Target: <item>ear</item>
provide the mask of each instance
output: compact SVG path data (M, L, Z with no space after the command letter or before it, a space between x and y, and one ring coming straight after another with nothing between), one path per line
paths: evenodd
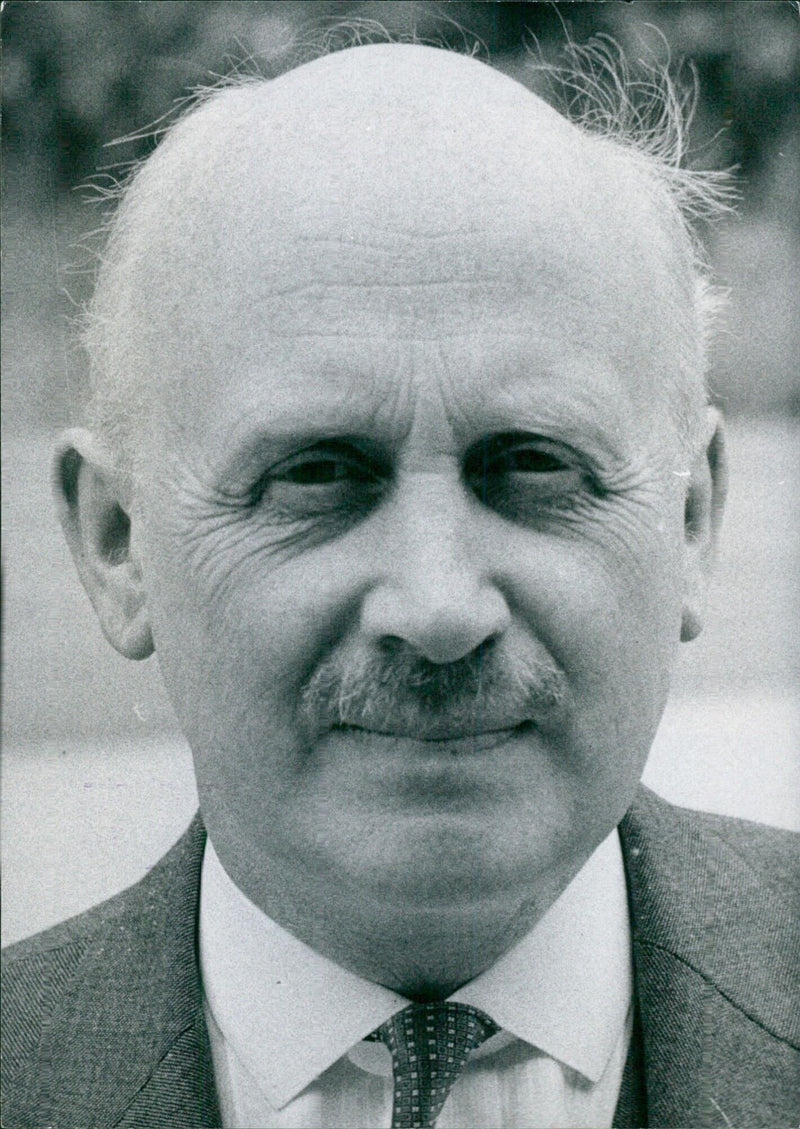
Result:
M707 410L707 424L703 445L691 469L684 510L684 593L681 632L681 642L691 641L699 635L703 627L707 591L715 556L728 487L728 471L723 424L718 410L709 406Z
M154 650L141 571L131 547L131 522L119 475L106 449L85 429L73 429L62 436L55 454L53 484L60 520L80 578L98 617L104 634L113 647L126 658L146 659Z

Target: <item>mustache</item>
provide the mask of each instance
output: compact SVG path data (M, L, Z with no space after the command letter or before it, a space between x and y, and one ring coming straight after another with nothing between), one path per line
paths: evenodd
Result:
M436 664L406 649L391 653L380 652L330 656L319 665L301 691L300 712L312 739L333 728L350 727L424 739L444 739L511 728L547 717L564 702L567 692L566 675L554 663L532 656L499 655L493 648L485 645L454 663Z

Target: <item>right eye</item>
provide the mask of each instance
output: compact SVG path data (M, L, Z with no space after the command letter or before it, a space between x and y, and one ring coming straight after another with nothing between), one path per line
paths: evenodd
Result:
M308 487L325 486L353 481L364 482L369 481L369 475L364 468L353 462L327 457L317 457L311 456L274 471L270 477L272 482L280 481Z
M301 520L339 513L357 513L373 505L383 489L384 481L380 473L360 451L347 445L333 444L318 444L293 455L274 466L261 478L254 492L253 503L267 508L282 520Z

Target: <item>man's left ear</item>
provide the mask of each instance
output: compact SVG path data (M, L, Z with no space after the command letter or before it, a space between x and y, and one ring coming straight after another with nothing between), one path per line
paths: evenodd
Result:
M728 471L724 432L721 416L715 407L707 407L705 439L691 469L684 513L684 587L681 632L681 641L686 642L696 638L703 628L707 592L721 525L728 484Z

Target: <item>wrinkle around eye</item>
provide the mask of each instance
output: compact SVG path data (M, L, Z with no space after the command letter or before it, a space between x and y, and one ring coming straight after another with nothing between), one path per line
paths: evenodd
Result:
M579 471L572 470L548 476L549 481L526 482L524 475L505 475L500 482L484 481L472 489L481 503L494 511L507 520L524 525L533 525L558 515L582 509L596 498L592 491L586 488L583 475Z
M278 565L346 530L353 522L299 521L293 520L279 523L269 519L263 523L254 522L252 514L240 504L222 506L213 503L200 509L192 507L184 512L174 532L181 534L186 551L185 561L191 581L195 584L200 577L217 600L241 583L243 574L260 575L265 561Z
M318 519L350 516L351 520L370 511L378 502L383 493L379 484L355 484L347 479L323 484L304 484L285 479L271 479L262 485L253 499L253 507L261 512L267 520L271 520L278 524L300 523Z

